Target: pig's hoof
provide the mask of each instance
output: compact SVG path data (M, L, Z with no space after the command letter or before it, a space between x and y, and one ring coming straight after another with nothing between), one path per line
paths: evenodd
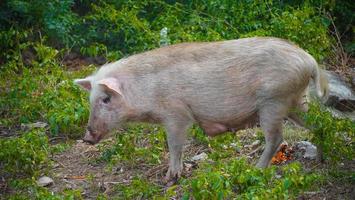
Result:
M165 178L164 183L166 187L170 187L177 184L178 180L178 178L168 179Z
M175 172L176 173L171 172L171 170L169 169L164 179L164 183L169 187L177 183L179 178L181 177L181 171Z

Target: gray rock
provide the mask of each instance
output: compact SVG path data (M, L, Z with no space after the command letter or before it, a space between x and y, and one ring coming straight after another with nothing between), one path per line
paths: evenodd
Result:
M296 144L297 148L301 150L304 150L304 154L303 157L309 159L316 159L317 157L317 147L310 142L308 141L301 141Z
M326 105L333 107L341 111L346 111L351 112L355 110L355 94L351 87L346 84L341 78L340 76L333 72L326 71L326 74L328 78L329 82L329 90L330 92L329 97L326 103Z
M43 176L39 178L37 182L38 185L42 187L45 187L50 185L54 183L53 179L49 177L45 176Z
M355 116L354 110L355 112L355 93L352 89L347 83L342 80L341 76L333 72L325 70L323 70L325 73L328 79L329 83L329 96L326 102L325 103L327 106L332 108L331 111L335 117L348 117L354 120L355 119L354 114ZM311 83L310 90L310 92L311 96L315 96L315 88L313 83ZM340 111L342 112L337 112Z
M203 152L203 153L196 155L191 158L191 161L195 161L206 160L208 156L207 154Z
M340 118L348 118L352 120L353 121L355 121L355 114L354 110L353 112L343 112L331 107L328 107L327 110L328 111L332 113L333 117Z

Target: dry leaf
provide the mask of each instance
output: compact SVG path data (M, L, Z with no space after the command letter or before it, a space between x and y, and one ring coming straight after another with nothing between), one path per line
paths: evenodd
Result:
M279 151L276 154L272 159L272 164L280 164L293 159L292 154L294 153L293 149L286 144L281 144L280 147Z

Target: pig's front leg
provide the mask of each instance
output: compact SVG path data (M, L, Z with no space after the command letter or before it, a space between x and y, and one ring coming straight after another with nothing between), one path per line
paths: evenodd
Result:
M172 121L171 121L166 124L167 134L167 139L169 150L170 157L169 164L169 168L165 178L167 182L172 181L176 181L181 175L183 169L183 165L182 161L183 157L183 149L186 142L186 137L188 128L192 125L192 123L185 120L174 120Z

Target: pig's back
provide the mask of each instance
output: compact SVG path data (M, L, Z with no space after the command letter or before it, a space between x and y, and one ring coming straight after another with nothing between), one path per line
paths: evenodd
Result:
M285 101L291 96L290 92L301 93L308 84L312 68L306 66L314 64L314 59L301 49L285 41L274 38L249 38L245 39L210 43L188 43L169 46L129 57L128 62L130 71L136 78L136 83L145 94L153 100L158 97L167 99L167 102L177 100L184 102L191 110L195 117L203 120L218 121L236 121L244 119L255 114L260 106L267 101Z

